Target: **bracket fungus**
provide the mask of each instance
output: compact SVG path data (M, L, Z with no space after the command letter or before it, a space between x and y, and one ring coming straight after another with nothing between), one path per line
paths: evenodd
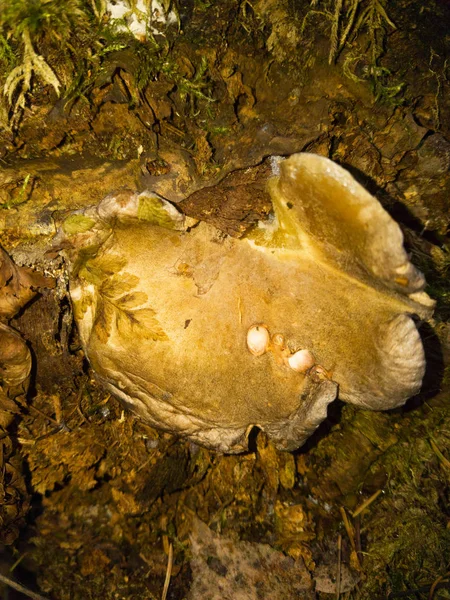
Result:
M278 162L276 173L266 181L273 205L272 217L252 228L242 239L233 239L206 222L194 222L156 194L123 192L107 196L100 205L70 216L62 226L70 243L70 292L85 353L100 381L145 421L219 451L234 453L246 450L251 428L261 427L280 449L292 450L300 446L326 417L328 404L337 398L375 411L397 407L419 392L425 368L424 350L413 316L423 319L431 317L434 303L424 291L425 277L409 262L400 228L376 200L346 170L324 157L303 153Z

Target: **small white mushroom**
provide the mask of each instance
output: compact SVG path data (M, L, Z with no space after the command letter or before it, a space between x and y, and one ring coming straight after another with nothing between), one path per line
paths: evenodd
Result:
M287 358L287 362L290 368L298 372L304 373L314 366L315 362L314 357L310 351L306 349L303 349L296 352Z
M261 356L268 350L270 342L270 337L269 332L266 326L262 325L254 325L248 330L247 335L247 346L250 352L255 356Z

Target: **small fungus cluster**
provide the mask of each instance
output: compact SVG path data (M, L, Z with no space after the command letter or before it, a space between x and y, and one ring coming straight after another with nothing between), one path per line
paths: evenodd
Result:
M268 351L272 351L279 363L283 364L288 367L297 372L305 374L315 365L315 361L314 357L310 351L306 349L302 349L291 352L286 343L284 336L280 333L276 333L271 337L267 326L260 324L251 326L247 333L247 346L250 352L255 356L261 356Z

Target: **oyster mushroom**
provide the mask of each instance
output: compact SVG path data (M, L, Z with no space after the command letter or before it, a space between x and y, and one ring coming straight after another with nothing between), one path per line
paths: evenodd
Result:
M324 157L299 153L280 163L278 174L267 181L275 212L272 221L262 223L242 239L229 238L207 223L191 224L174 206L152 193L109 195L99 206L77 216L81 231L70 227L72 244L70 289L76 318L86 354L100 381L145 421L222 452L238 452L247 449L247 435L253 426L261 427L279 448L290 450L300 446L326 416L328 404L339 394L341 399L371 409L386 409L401 405L420 390L425 367L423 347L412 314L424 319L431 316L434 304L424 291L424 276L408 261L400 228L375 199L342 168ZM249 351L249 332L258 333L256 352ZM253 328L264 322L262 335Z

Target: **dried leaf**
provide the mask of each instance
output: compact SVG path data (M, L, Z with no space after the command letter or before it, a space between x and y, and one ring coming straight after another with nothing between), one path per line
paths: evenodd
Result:
M125 267L127 262L125 258L119 255L106 254L93 259L89 259L79 271L79 276L96 285L101 285L106 278L115 274Z
M75 277L79 276L81 271L85 266L86 262L90 259L94 258L98 253L101 247L101 243L96 243L89 246L87 246L78 250L72 269L72 276Z
M165 341L169 339L156 318L156 314L154 310L150 308L144 308L132 311L130 310L119 310L117 314L117 324L121 335L126 337L137 336L142 339L150 339L154 341Z
M6 411L0 410L0 431L3 430L1 429L6 430L11 424L14 420L14 414L8 411Z
M0 316L7 318L12 318L35 294L35 289L43 287L54 287L54 280L46 277L26 267L20 267L15 264L4 250L0 247Z
M84 290L80 300L76 301L73 301L73 305L74 315L76 319L81 319L89 307L92 306L94 300L92 295Z
M139 279L137 276L126 273L121 273L123 274L113 276L104 280L99 290L99 293L110 299L114 299L119 297L125 293L131 291L139 283Z
M47 277L40 273L28 267L18 267L20 278L20 282L21 286L29 287L33 289L33 290L45 288L48 289L53 289L56 284L56 280L51 277Z
M4 390L0 386L0 411L7 411L11 413L19 413L20 409L18 405L10 398L8 396Z
M26 380L30 373L31 369L31 354L25 342L18 333L6 325L0 323L0 380L4 386L13 387L19 386Z
M138 218L145 221L168 229L175 229L184 219L183 215L167 202L155 195L150 195L148 196L142 196L139 198L138 211Z
M143 305L147 301L148 297L145 292L137 291L123 296L116 301L117 306L123 310L132 309Z
M66 218L62 225L64 231L67 235L71 235L88 232L95 224L95 220L84 215L78 214L74 214Z
M106 343L110 337L112 326L113 320L115 316L115 306L108 301L103 302L99 302L98 304L96 317L94 325L94 329L98 337L101 342Z

